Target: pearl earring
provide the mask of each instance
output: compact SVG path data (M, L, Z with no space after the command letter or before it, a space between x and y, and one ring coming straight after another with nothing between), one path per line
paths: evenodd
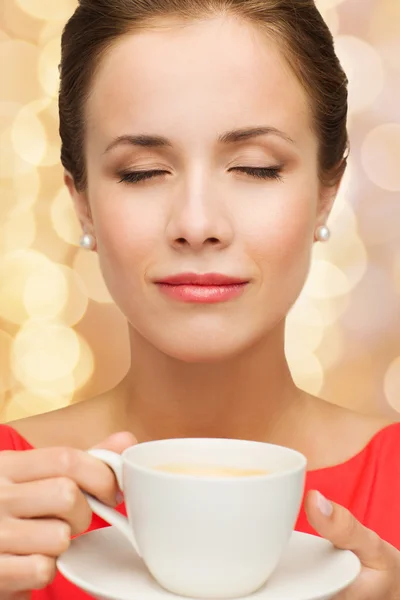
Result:
M327 242L329 240L330 236L330 231L328 227L324 225L317 227L315 234L315 237L317 241L323 242Z
M84 233L81 237L79 243L79 244L82 249L89 250L93 250L95 246L95 239L93 235L89 233Z

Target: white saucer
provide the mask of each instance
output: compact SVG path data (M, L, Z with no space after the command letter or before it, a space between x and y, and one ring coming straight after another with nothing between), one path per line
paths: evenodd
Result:
M166 591L157 584L127 540L113 526L88 533L73 540L70 547L58 560L58 568L65 578L100 600L175 600L180 597ZM247 598L247 600L328 600L351 583L358 575L361 567L358 559L352 552L335 549L327 540L294 531L284 556L277 569L264 587Z

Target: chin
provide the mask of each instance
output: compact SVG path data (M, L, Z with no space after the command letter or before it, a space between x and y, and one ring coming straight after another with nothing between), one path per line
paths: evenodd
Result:
M232 348L228 349L226 348L212 347L204 348L200 346L198 347L193 343L190 348L186 347L182 348L165 348L164 353L173 358L179 361L190 364L200 364L224 362L232 358L238 354L240 354L240 351L232 352Z
M166 336L148 337L148 341L155 347L164 354L174 359L187 363L215 363L227 361L240 355L257 343L256 336L250 336L248 332L242 332L242 336L237 329L234 333L230 327L227 331L202 331L201 333L192 331L182 332L171 332L171 334Z

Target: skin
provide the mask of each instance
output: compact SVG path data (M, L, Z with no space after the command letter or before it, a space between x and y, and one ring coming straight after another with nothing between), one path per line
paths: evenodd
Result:
M181 26L163 23L164 27L129 35L117 42L104 58L96 75L86 108L87 126L85 145L89 187L78 193L69 172L64 177L83 228L95 236L98 255L107 287L128 321L133 363L126 377L117 387L100 396L58 411L12 424L39 449L30 453L8 453L0 466L4 521L15 509L15 495L25 499L11 521L29 527L28 500L36 493L35 516L54 516L48 520L47 555L56 556L67 543L66 533L84 531L89 519L80 486L111 504L116 492L115 482L106 478L107 468L96 460L96 477L88 484L81 475L93 468L83 450L95 445L121 451L136 441L187 436L236 437L274 442L304 452L312 469L335 465L355 455L388 422L356 414L305 393L293 384L284 353L284 318L301 291L308 272L316 227L326 222L338 188L322 186L317 175L318 139L313 131L308 96L287 65L279 48L251 26L226 17ZM339 546L354 549L365 567L357 583L339 600L394 600L399 585L400 553L359 524L344 508L335 505L330 516L321 514L316 491L306 498L306 509L312 527ZM186 271L223 273L243 277L250 282L240 298L220 304L188 305L163 297L153 279ZM11 595L31 584L33 566L3 555L0 573L16 573ZM169 144L147 147L122 142L110 148L117 137L129 135L163 136ZM227 132L260 127L276 128L281 133L252 136L228 143L218 139ZM120 182L122 170L163 170L165 174L136 184ZM274 167L280 164L282 180L254 178L237 167ZM54 530L61 520L69 526L62 539L56 545ZM12 529L1 552L16 553ZM47 554L37 538L25 553ZM44 506L47 498L67 498L62 506ZM45 464L45 473L32 474L32 462ZM52 578L54 559L47 557L47 582ZM54 445L65 447L62 451L43 454ZM60 493L60 477L67 490ZM45 476L51 489L42 487Z

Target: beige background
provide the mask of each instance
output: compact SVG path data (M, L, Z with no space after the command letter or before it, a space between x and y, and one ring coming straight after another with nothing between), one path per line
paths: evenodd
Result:
M125 321L106 291L98 267L96 255L77 248L80 231L62 180L57 119L57 97L60 32L77 3L73 0L0 0L0 193L0 420L4 422L32 414L47 411L87 398L115 385L125 374L129 361ZM350 78L350 131L352 150L349 168L330 222L332 241L316 248L309 280L289 319L287 353L297 383L333 402L373 414L385 414L400 420L400 0L320 0L318 4L335 36L337 51Z

